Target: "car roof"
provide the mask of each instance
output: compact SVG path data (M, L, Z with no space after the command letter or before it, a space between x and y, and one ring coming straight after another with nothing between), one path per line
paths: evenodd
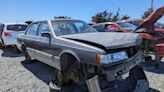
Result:
M71 19L51 19L47 20L43 20L31 22L34 23L40 22L51 21L81 21L83 20Z
M16 24L20 24L29 25L27 23L2 23L5 25L11 25Z
M129 20L124 20L118 22L129 22L138 21L142 21L142 19L127 19Z

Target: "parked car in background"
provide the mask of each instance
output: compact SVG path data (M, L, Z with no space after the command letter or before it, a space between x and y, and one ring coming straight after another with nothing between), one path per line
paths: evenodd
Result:
M23 23L8 23L4 24L0 24L0 42L2 46L12 46L16 45L17 41L17 39L18 35L24 33L26 29L28 26L27 24Z
M157 39L155 38L151 35L147 33L145 29L140 29L135 32L135 29L138 27L130 23L122 21L118 21L120 22L109 22L99 23L92 26L94 28L98 31L101 32L126 32L124 33L128 32L135 33L139 33L139 35L143 38L147 40L154 41Z
M161 22L156 22L156 24L155 22L153 26L155 31L155 32L160 33L162 33L163 35L164 31L164 24L160 23ZM132 25L138 26L145 20L142 19L134 19L130 20L125 20L121 22L129 23L134 24ZM146 30L145 29L145 31L146 31Z
M24 52L26 60L28 61L32 58L36 59L55 68L56 69L55 74L55 81L52 83L60 87L65 84L75 83L79 83L83 81L86 81L96 75L98 75L100 82L98 81L100 87L102 91L107 90L111 91L110 87L119 86L116 88L112 89L112 91L120 90L125 92L126 90L131 91L135 90L135 88L140 90L143 92L143 90L147 90L148 86L148 82L146 77L142 69L138 64L144 60L142 51L140 50L142 41L142 38L138 34L130 33L101 33L96 31L90 26L86 23L80 20L62 19L57 20L53 20L33 22L27 29L25 34L19 35L18 39L18 47ZM129 72L129 77L126 78L128 83L127 83L126 87L117 82L121 76Z
M155 26L154 28L155 22L156 24L158 20L162 17L163 17L164 13L164 6L163 6L159 8L151 14L143 21L139 25L135 30L135 31L139 29L144 29L142 28L146 29L146 32L153 36L153 37L157 39L153 42L155 43L148 42L150 41L147 41L147 45L152 45L153 43L154 48L153 51L156 52L154 53L158 55L158 53L162 53L164 51L160 48L163 48L161 44L163 44L164 42L164 33L163 26L159 26L159 30L155 30L157 29ZM157 57L157 61L160 61L158 57L160 56L155 56ZM156 47L158 49L155 49L155 45Z
M146 30L144 29L140 29L135 32L135 29L138 27L130 23L122 21L118 21L120 22L109 22L99 23L91 26L94 28L98 31L101 32L123 32L128 33L126 32L135 33L139 33L140 36L145 39L149 40L153 40L154 42L155 38L153 38L150 34L146 33Z
M130 19L126 20L123 20L123 22L131 23L132 24L136 26L140 26L138 25L144 20L142 19Z
M120 22L102 22L104 23L100 23L92 25L92 27L96 29L97 31L102 32L134 32L134 31L137 27L134 25L130 23Z

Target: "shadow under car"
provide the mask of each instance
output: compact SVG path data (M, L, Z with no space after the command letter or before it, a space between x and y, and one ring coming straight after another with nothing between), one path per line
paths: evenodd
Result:
M24 56L24 54L16 49L17 48L7 47L1 47L2 52L1 56L4 57L20 57Z

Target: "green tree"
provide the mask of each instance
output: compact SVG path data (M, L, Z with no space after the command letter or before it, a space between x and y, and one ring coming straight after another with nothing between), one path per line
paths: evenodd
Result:
M95 16L92 16L92 22L99 23L103 22L107 22L112 21L113 22L125 19L129 19L131 17L129 16L126 14L127 15L122 15L121 17L120 12L120 7L117 12L115 13L117 14L114 14L111 12L106 11L106 10L102 12L98 12Z
M92 21L98 23L103 22L110 21L112 16L112 13L108 12L105 10L105 11L97 13L96 15L92 17Z
M120 7L115 15L114 14L111 20L112 21L114 22L120 20Z
M153 11L153 9L152 8L148 8L144 13L142 16L142 19L144 19L148 17Z
M119 20L125 20L130 19L130 15L129 17L126 13L126 15L122 15L122 18Z

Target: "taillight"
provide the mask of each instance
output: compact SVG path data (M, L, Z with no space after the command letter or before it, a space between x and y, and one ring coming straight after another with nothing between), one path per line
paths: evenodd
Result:
M156 50L159 51L163 52L164 50L164 44L159 44L157 45L156 46Z
M3 35L6 36L10 36L10 33L8 32L3 32Z

